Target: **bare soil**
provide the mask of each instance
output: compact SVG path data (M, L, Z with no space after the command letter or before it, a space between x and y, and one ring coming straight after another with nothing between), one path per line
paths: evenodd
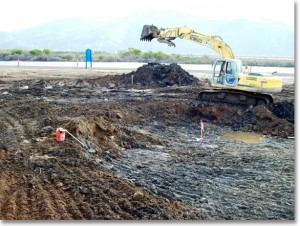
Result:
M275 102L272 106L243 107L199 102L196 97L200 91L210 87L205 79L196 78L175 65L168 69L161 65L154 66L163 72L156 74L165 78L144 80L153 75L154 65L148 65L148 69L143 68L128 74L113 74L90 70L0 69L0 78L0 219L5 220L87 219L92 220L135 220L139 219L156 220L222 220L226 219L243 220L293 220L295 216L295 156L294 127L294 84L285 85L282 92L274 96ZM235 131L255 132L265 139L257 143L246 143L225 138L224 133ZM56 142L54 134L58 127L63 127L85 144L87 148L67 134L65 142ZM204 121L205 129L201 140L199 120ZM182 75L189 79L183 80Z

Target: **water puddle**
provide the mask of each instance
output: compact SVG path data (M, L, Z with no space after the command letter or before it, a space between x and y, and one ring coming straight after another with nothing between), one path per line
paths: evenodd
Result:
M224 133L223 136L224 137L228 139L235 140L235 141L239 141L247 143L257 143L261 142L265 140L266 139L262 137L258 134L248 132L236 131L234 132L232 132Z

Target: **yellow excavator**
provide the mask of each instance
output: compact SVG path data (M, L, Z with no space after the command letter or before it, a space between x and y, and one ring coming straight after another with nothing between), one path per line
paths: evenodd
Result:
M243 71L243 66L241 60L236 59L232 50L229 45L225 43L221 37L217 36L208 35L197 31L192 28L187 26L171 28L162 28L158 29L155 25L144 25L140 40L145 41L150 41L155 38L160 42L175 47L175 43L171 41L178 38L190 40L215 51L223 58L216 59L213 64L210 85L214 88L212 89L199 92L199 99L203 101L216 102L222 102L235 104L250 105L254 106L260 104L268 105L274 101L270 94L274 93L281 92L282 88L282 78L273 76L271 73L252 73L248 71Z

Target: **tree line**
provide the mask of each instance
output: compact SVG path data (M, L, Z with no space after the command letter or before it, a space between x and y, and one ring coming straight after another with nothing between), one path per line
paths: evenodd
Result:
M199 55L168 54L161 51L155 52L150 51L144 52L138 49L134 48L130 48L126 50L121 50L117 52L113 53L101 51L97 51L93 52L93 61L98 62L144 62L167 63L196 64L212 64L215 58L219 58L219 56ZM48 49L34 49L30 50L18 49L12 49L8 50L0 50L0 61L14 61L18 60L23 61L85 61L85 52L67 51L55 51ZM259 66L293 67L294 67L294 60L273 59L250 57L242 60L244 65Z

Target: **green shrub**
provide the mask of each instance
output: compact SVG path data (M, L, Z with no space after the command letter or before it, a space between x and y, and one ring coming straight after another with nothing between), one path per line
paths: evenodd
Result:
M38 49L32 49L34 50L30 50L29 53L32 55L38 55L42 53L42 51Z
M105 59L105 56L103 55L99 55L96 57L96 61L97 60L101 61Z
M4 57L9 55L12 53L8 50L0 50L0 55L4 56Z
M13 49L12 52L12 54L22 54L23 52L23 50L21 49Z
M47 54L47 55L51 54L51 50L47 49L43 49L43 53Z
M169 63L196 64L211 64L215 58L214 56L202 55L196 55L168 54L161 51L157 52L147 51L149 52L142 52L141 50L134 48L129 48L126 50L119 50L117 53L100 51L95 51L93 55L93 60L103 62L146 62ZM30 50L30 51L17 48L16 49L6 50L0 50L0 60L16 60L16 59L32 61L32 60L49 61L66 61L85 60L85 51L53 51L46 49L41 50L37 49ZM259 66L290 67L294 67L295 63L293 59L270 58L240 57L244 65L255 66Z
M141 55L142 51L138 49L134 48L130 48L129 51L130 54L137 57Z
M74 55L70 54L64 54L60 55L60 58L67 61L70 61L74 59Z

